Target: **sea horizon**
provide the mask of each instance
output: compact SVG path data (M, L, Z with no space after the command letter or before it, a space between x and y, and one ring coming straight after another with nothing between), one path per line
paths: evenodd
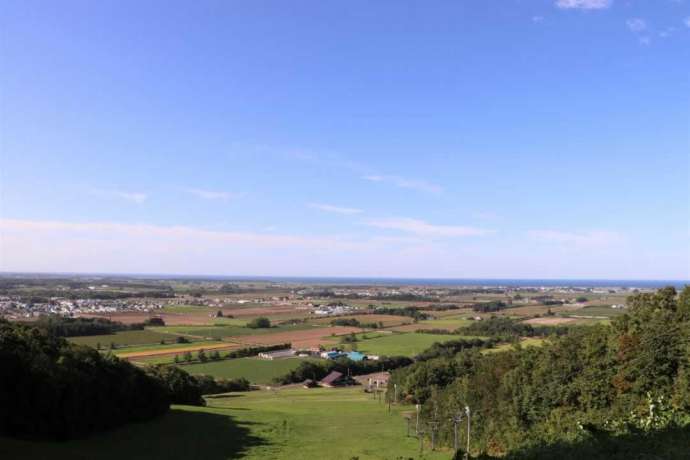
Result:
M690 280L646 279L605 279L583 278L490 278L392 277L338 276L294 276L272 275L219 275L120 273L78 272L0 272L0 277L15 277L34 276L52 278L65 276L87 278L127 278L173 280L205 280L216 281L261 282L326 285L417 285L475 287L535 287L612 288L659 288L667 286L681 288L685 285L690 285Z

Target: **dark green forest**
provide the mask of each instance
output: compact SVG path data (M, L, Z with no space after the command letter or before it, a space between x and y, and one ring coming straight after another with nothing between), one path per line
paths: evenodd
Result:
M482 355L477 348L462 351L455 356L419 361L410 366L394 371L388 389L396 385L401 396L410 402L422 403L422 419L426 434L433 432L438 442L453 445L453 427L449 420L469 407L471 412L470 453L486 458L502 456L512 459L567 459L690 458L690 286L678 294L674 288L664 288L653 294L638 294L628 299L629 312L615 319L609 327L604 325L573 329L569 334L552 336L548 345ZM496 333L505 334L506 328L497 326Z
M37 439L70 439L133 422L151 419L167 412L171 403L204 405L203 394L249 390L249 382L244 379L230 380L216 380L207 376L192 376L177 367L153 366L143 370L110 354L101 354L93 348L72 344L56 334L62 330L43 326L47 324L28 325L13 323L0 319L0 423L0 435Z

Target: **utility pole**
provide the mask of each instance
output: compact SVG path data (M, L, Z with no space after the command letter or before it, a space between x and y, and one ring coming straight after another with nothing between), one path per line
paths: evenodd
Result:
M467 416L467 449L465 455L465 459L469 459L470 440L471 426L471 412L469 406L465 406L465 412Z
M462 421L462 415L463 414L459 413L458 414L454 416L451 420L453 421L454 439L454 450L457 451L459 447L458 444L458 426Z
M435 439L438 423L439 422L434 421L432 422L431 423L431 450L434 451L435 449Z
M417 404L415 405L416 409L416 426L415 431L416 435L419 435L419 420L420 408L420 404Z

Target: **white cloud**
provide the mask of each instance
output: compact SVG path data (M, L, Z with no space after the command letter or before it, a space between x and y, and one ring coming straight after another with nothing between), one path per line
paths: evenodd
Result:
M146 273L215 274L253 275L290 275L346 276L377 273L369 270L382 270L379 275L397 276L398 271L389 272L391 259L407 251L424 251L429 244L417 238L393 238L339 235L301 235L245 231L212 230L186 226L171 226L109 222L79 222L0 219L0 271L55 272ZM416 265L407 261L411 269Z
M531 18L533 22L538 23L543 21L544 19L544 17L539 15L536 15Z
M564 9L580 9L585 10L604 9L610 7L614 0L557 0L555 5L559 8Z
M624 238L619 233L602 230L580 232L576 232L553 230L532 230L528 232L528 236L538 241L564 244L565 245L581 247L605 246L621 242Z
M627 24L628 29L634 33L641 33L647 29L647 24L645 20L640 18L631 18L626 21L626 26Z
M199 198L207 200L221 200L226 201L233 198L237 198L243 195L242 194L219 191L214 191L202 189L193 188L189 188L184 190L185 191Z
M367 175L362 177L362 179L374 182L388 183L401 188L411 189L428 193L437 194L441 193L443 190L441 186L421 180L410 179L399 176L389 175Z
M355 208L341 207L327 204L313 203L309 203L308 206L312 208L327 212L349 215L362 213L363 211L360 209Z
M113 198L127 200L135 203L140 204L147 200L148 196L147 194L139 192L134 192L113 190L91 189L91 194L102 197L109 198Z
M366 222L367 225L377 228L395 230L415 234L421 236L455 237L476 236L481 236L493 233L495 231L472 227L464 226L434 225L418 219L402 218L395 218L391 219L374 220Z
M685 17L684 21L683 21L686 27L690 28L690 16L686 18Z

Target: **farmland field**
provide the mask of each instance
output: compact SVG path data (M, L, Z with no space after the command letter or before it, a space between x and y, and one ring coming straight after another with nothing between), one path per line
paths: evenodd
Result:
M235 338L236 341L241 343L245 346L260 345L271 345L283 343L291 343L294 348L305 348L314 347L320 345L327 345L335 343L339 340L338 336L355 332L360 332L361 328L351 327L334 326L332 327L313 327L310 329L279 332L268 334L262 334L258 333L254 335L240 336Z
M384 327L396 325L408 324L412 322L412 318L403 316L380 314L362 314L360 315L352 315L333 317L322 317L312 320L313 323L329 324L333 321L339 319L355 319L361 323L383 323Z
M108 348L112 342L119 347L130 345L136 345L155 344L160 343L162 339L167 342L171 342L175 340L177 336L150 330L134 330L130 331L119 331L114 334L110 334L78 337L69 337L68 340L73 343L95 347L100 344L103 349Z
M613 317L625 314L628 311L624 309L614 309L609 306L601 305L593 305L584 307L574 312L567 313L571 316L596 316Z
M271 384L274 378L281 376L298 367L301 362L310 358L286 358L282 359L268 360L257 358L240 358L238 359L229 359L219 361L179 366L184 370L192 374L201 374L210 375L216 378L238 378L243 377L255 384Z
M357 342L357 349L362 352L373 354L392 356L400 355L413 357L431 346L434 342L443 342L462 338L462 336L437 334L415 333L400 333L364 340Z
M177 344L153 346L134 347L115 350L114 352L118 357L130 360L166 356L172 356L176 354L181 354L187 351L191 352L195 352L201 349L208 351L211 350L228 350L240 348L239 344L217 341L201 341L189 344Z
M279 326L268 328L253 329L241 326L228 325L200 326L168 326L156 328L157 332L182 335L192 337L199 337L219 339L236 336L240 336L266 334L313 329L318 327L307 324L291 325Z

